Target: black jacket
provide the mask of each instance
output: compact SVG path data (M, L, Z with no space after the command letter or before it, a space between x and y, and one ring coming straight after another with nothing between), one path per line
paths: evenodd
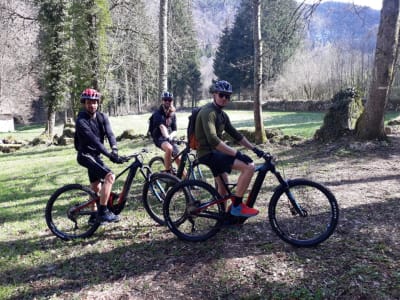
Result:
M110 157L111 154L104 145L105 136L108 139L111 149L117 149L116 139L112 131L110 123L108 117L100 112L96 112L96 117L92 118L86 111L83 111L78 114L78 117L76 123L76 135L78 139L78 152L86 153L95 156L102 154L108 157Z
M177 130L176 114L174 112L170 117L169 124L167 124L167 119L168 119L165 113L163 106L161 105L158 110L156 110L153 114L152 122L154 122L153 125L154 130L150 133L153 139L157 139L161 137L162 136L161 131L159 127L162 124L166 126L168 130L168 133L170 133Z

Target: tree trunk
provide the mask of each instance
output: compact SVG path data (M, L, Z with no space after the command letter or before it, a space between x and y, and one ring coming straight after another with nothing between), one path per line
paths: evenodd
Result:
M127 67L126 69L125 65L123 69L124 75L125 95L125 105L126 113L129 114L131 110L131 96L129 79Z
M357 137L364 139L381 139L385 137L384 126L384 114L389 95L390 87L393 81L397 56L398 41L399 35L399 0L384 0L382 8L375 53L375 58L371 84L370 83L369 94L364 111L359 120L356 129Z
M167 35L168 27L167 22L168 18L167 13L168 15L168 0L160 0L160 5L159 28L159 96L164 91L168 89L167 83L168 65L168 47L167 49L168 41Z
M255 132L255 141L257 144L266 143L266 136L263 123L262 112L262 107L261 103L262 97L262 59L261 61L262 53L261 26L261 16L260 12L261 8L261 0L253 0L254 20L254 26L253 30L254 40L254 110Z
M49 107L48 115L47 126L46 130L45 131L48 137L52 138L54 135L55 121L56 117L56 113Z
M141 113L142 113L142 107L143 105L142 100L143 96L142 85L142 73L141 64L142 63L138 62L137 71L137 92L138 112Z

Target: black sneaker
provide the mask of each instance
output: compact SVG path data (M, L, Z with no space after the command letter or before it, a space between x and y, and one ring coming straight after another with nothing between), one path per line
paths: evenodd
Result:
M101 215L99 211L99 213L97 217L97 221L102 225L107 223L116 222L120 221L120 217L117 215L116 215L107 209L102 213Z
M95 225L97 220L95 219L97 219L96 215L97 215L96 213L92 213L89 218L88 221L88 225L91 226Z

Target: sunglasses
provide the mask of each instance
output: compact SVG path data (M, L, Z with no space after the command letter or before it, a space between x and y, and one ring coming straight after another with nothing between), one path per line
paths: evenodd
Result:
M224 98L228 100L230 100L231 95L222 93L218 93L218 94L220 98Z
M172 102L172 98L164 98L163 100L168 102Z

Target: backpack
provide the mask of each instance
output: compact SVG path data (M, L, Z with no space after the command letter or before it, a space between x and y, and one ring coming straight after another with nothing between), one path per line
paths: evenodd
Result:
M153 132L155 128L153 120L154 118L154 111L150 117L149 116L148 123L148 127L147 134L146 132L147 137L152 138Z
M99 127L100 130L103 135L105 132L104 118L103 113L99 112L97 112L96 115L96 119L98 123ZM78 136L76 130L75 128L74 137L74 146L76 151L80 151L79 142Z
M187 130L187 135L189 146L192 149L197 149L199 145L199 143L195 135L195 124L197 116L201 108L202 107L195 107L197 108L193 108L192 111L191 116L190 114L188 118L189 120Z

